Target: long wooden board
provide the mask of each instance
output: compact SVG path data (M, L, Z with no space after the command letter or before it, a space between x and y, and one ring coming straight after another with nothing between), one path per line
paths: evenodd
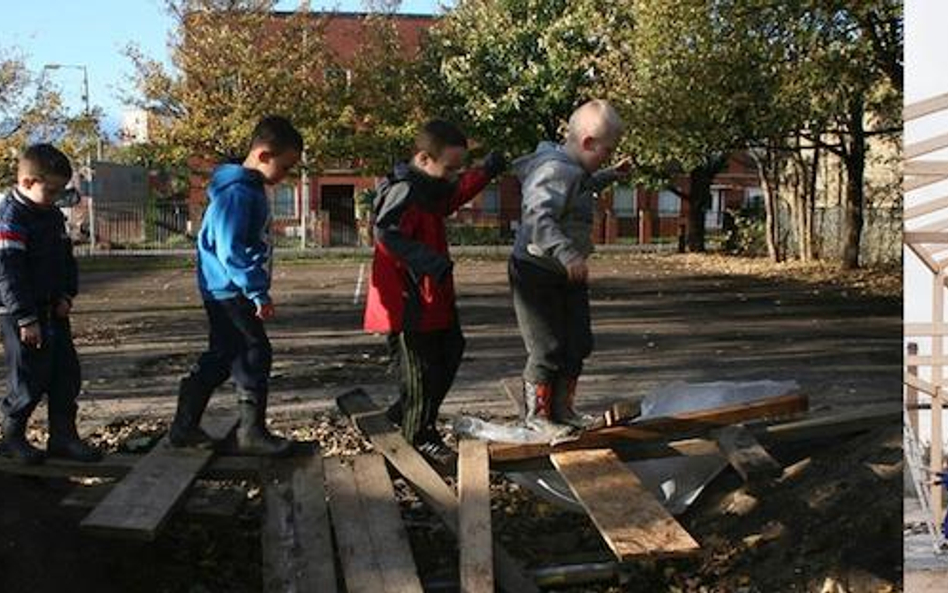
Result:
M697 551L700 547L642 484L636 475L611 450L583 450L553 453L551 460L587 512L606 542L620 561L646 556L659 557L679 556Z
M354 457L351 467L337 457L327 461L326 472L332 518L348 593L422 593L422 588L390 480L382 456L375 454L367 454Z
M718 430L713 433L721 452L728 460L731 465L745 481L753 483L764 482L775 479L782 474L782 468L747 429L739 425L732 425Z
M458 468L459 514L460 581L462 593L493 593L494 589L490 495L489 460L486 442L472 439L465 439L460 442Z
M125 477L80 524L81 529L93 534L147 541L152 541L184 496L189 487L213 457L213 451L170 447L166 437L139 461ZM215 436L230 432L237 425L237 416L230 415L223 418L208 418L215 427L208 432Z
M317 451L314 455L301 458L269 461L262 477L264 492L264 515L261 533L264 591L268 593L299 593L314 591L330 593L337 591L333 546L325 494L323 460Z
M716 428L750 420L788 416L805 412L808 407L808 397L803 394L790 394L757 400L750 403L727 406L664 417L657 417L628 425L614 426L586 432L577 439L560 444L553 447L547 444L528 444L490 443L491 462L509 461L549 455L554 452L583 449L608 448L624 441L645 441L666 440L672 437L680 438L700 435Z
M342 411L351 417L376 448L405 479L440 518L454 535L458 537L458 502L454 492L414 448L408 443L362 389L354 389L337 398L337 405ZM510 556L499 542L495 541L493 550L495 575L498 585L509 593L525 593L538 592L538 588L514 559Z

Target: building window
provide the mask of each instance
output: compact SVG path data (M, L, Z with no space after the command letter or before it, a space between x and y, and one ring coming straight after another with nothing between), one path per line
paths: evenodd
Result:
M486 214L499 214L500 210L500 194L498 184L492 184L483 189L482 204L482 211Z
M745 189L744 207L751 209L763 209L763 200L764 198L762 189L758 187L750 187Z
M616 216L622 218L634 218L636 215L636 193L634 188L629 186L619 185L615 187L613 198L613 210Z
M662 216L679 215L681 210L681 199L677 194L669 190L663 190L659 193L658 200L658 205L659 215Z
M296 186L287 184L280 184L275 187L271 202L271 210L273 218L278 219L295 219L297 216Z

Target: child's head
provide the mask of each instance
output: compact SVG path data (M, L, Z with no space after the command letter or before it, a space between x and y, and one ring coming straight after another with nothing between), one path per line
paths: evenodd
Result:
M585 170L592 172L597 170L611 158L624 131L624 124L615 109L607 101L595 99L587 102L575 110L569 118L566 143L568 149L579 161Z
M17 182L18 190L36 204L51 205L62 195L73 174L72 168L67 156L51 144L42 143L29 146L19 157L17 172Z
M297 131L289 120L280 116L268 116L261 119L253 131L249 153L243 165L261 173L268 184L276 184L283 180L291 169L299 162L303 149L303 140L301 134Z
M412 163L419 169L432 178L454 181L463 165L467 154L468 144L466 136L458 127L449 122L435 119L428 122L421 128L415 138L415 152Z

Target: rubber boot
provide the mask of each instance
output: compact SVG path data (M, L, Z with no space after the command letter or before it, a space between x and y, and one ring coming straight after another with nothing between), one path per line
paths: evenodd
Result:
M579 430L586 430L595 426L597 420L590 415L577 413L574 406L578 380L577 378L558 377L554 385L554 389L552 409L552 414L555 421L572 427Z
M176 412L168 434L170 444L174 447L192 447L202 449L211 449L214 445L214 441L200 426L201 419L213 390L203 385L197 377L190 375L180 380Z
M50 410L49 417L49 437L47 445L47 456L68 459L76 461L90 463L102 460L102 453L96 448L82 441L79 437L76 427L76 409L62 411L56 411Z
M271 434L266 427L265 421L267 404L267 393L256 393L242 395L239 401L240 421L235 434L236 444L236 453L240 455L279 457L288 455L292 451L293 441Z
M26 429L27 421L8 417L4 417L3 424L3 438L0 442L0 451L4 456L9 457L20 463L27 465L35 465L43 462L45 455L43 451L31 445L26 436Z
M571 427L556 423L552 418L551 409L553 397L553 385L548 383L531 383L524 380L524 397L526 413L524 423L527 427L550 438L551 441L564 437L572 431Z

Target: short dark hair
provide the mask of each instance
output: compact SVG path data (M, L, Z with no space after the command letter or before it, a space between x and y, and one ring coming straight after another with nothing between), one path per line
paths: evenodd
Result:
M454 124L445 120L435 119L429 121L421 127L415 138L415 153L427 152L435 158L440 157L443 150L449 147L461 147L467 149L468 141L464 133Z
M261 146L266 146L277 154L290 150L302 153L304 145L303 139L300 133L287 118L276 115L271 115L265 117L258 122L253 131L251 141L251 149Z
M51 144L47 143L39 143L28 146L21 154L19 160L19 166L21 170L41 178L50 177L60 177L68 180L72 178L73 170L68 157L61 151Z

